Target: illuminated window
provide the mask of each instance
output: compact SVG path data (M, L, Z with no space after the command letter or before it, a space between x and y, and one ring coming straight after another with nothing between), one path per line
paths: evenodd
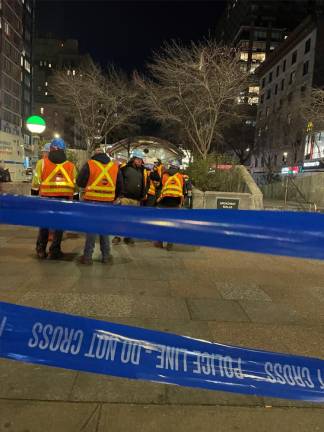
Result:
M261 62L263 62L265 59L265 53L263 52L254 52L256 53L252 53L252 61Z
M40 114L44 114L44 107L41 107L40 110Z
M250 73L251 73L253 74L258 67L259 65L259 63L252 63L250 69Z
M47 90L45 93L45 96L49 95L48 94Z
M250 86L249 89L249 93L254 93L259 94L259 86Z
M75 70L72 70L72 75L75 76L76 72Z
M244 61L248 61L248 53L246 52L241 52L240 55L240 60Z
M254 105L258 104L259 100L260 99L256 96L252 97L249 97L248 100L248 104L253 105Z
M31 68L30 69L30 64L25 58L24 63L24 64L26 71L30 72Z
M50 69L52 66L50 62L48 66Z
M25 65L24 64L24 58L25 57L21 56L21 66Z
M9 25L5 20L4 25L4 29L6 34L9 35Z
M45 84L46 88L48 86L48 82L46 80Z
M71 73L71 71L69 70L67 70L67 75L70 75Z

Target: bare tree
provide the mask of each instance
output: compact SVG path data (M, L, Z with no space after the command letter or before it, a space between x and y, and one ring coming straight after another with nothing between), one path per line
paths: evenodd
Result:
M318 88L313 88L311 91L310 96L306 99L302 105L302 110L303 116L307 123L312 123L312 127L316 130L322 129L324 126L324 89Z
M221 133L221 125L225 118L231 115L229 108L237 97L240 90L246 86L248 74L241 71L237 58L236 53L233 49L219 46L213 41L198 44L192 43L189 47L185 47L175 42L166 45L160 53L155 55L153 63L148 66L152 79L141 79L137 76L137 81L143 90L147 108L156 120L162 123L172 123L183 131L187 142L195 153L205 159L216 137Z
M121 74L117 72L114 68L110 68L106 74L94 63L90 62L80 68L74 76L66 70L56 72L53 79L53 93L57 101L65 106L66 110L73 115L77 120L82 134L86 142L88 152L91 153L96 143L100 142L108 136L112 131L119 130L123 126L128 127L133 124L136 116L136 110L135 106L137 97L137 91L134 85Z

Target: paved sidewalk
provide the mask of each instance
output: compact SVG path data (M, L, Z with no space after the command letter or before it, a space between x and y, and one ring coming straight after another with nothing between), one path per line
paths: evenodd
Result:
M63 244L64 251L69 253L69 261L59 262L39 261L34 258L34 245L37 230L0 226L0 300L181 334L222 343L324 358L324 262L304 260L176 245L172 252L153 248L150 242L140 242L133 246L113 246L114 264L106 267L98 261L91 267L81 267L74 260L82 249L83 241L82 235L69 235ZM246 396L141 382L0 360L0 431L13 432L91 431L108 432L130 431L134 432L159 431L183 432L236 431L278 432L324 431L324 404L316 405L285 400Z

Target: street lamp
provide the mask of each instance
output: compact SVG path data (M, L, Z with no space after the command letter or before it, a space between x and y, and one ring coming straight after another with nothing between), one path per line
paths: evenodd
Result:
M45 121L42 117L34 115L29 117L28 117L26 121L26 126L27 130L33 134L33 159L36 155L36 160L37 158L37 153L39 144L40 136L38 136L44 132L46 128L46 123ZM35 146L37 150L35 152Z
M60 138L60 134L56 133L54 133L54 138Z
M45 121L42 117L34 115L35 116L30 116L26 121L26 126L28 130L29 131L34 134L41 134L45 131L46 127L46 125Z

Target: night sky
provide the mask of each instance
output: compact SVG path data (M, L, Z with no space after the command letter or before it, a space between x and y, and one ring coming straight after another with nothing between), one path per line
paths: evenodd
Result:
M192 40L198 41L213 33L216 24L224 8L225 2L216 0L212 1L171 1L163 0L131 1L121 0L117 1L103 0L99 1L93 0L73 0L59 1L37 0L36 5L36 34L43 36L50 34L58 38L75 38L79 40L81 53L89 52L96 62L100 62L103 67L112 62L130 73L134 69L143 70L145 63L150 60L153 51L158 49L164 40L176 39L185 42Z

